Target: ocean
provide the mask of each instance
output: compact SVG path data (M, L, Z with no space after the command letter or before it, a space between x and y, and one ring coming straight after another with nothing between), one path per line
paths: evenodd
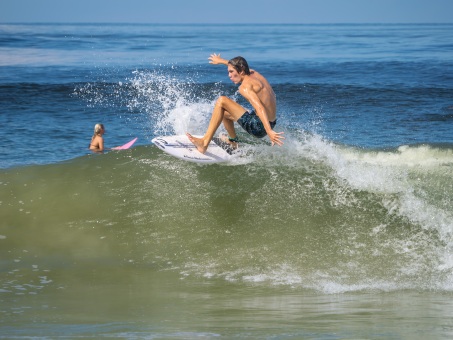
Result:
M453 338L453 62L453 24L209 25L65 24L1 24L0 35L0 339L118 338L137 339L449 339ZM238 129L245 153L226 164L200 165L176 159L157 149L150 141L156 136L186 133L202 134L206 128L216 99L223 94L250 108L227 77L226 67L207 63L211 53L220 53L226 59L241 55L271 82L277 96L278 116L276 131L285 132L285 145L272 147L267 139L256 140ZM132 149L93 154L87 150L96 122L106 125L105 146L113 147L139 137Z

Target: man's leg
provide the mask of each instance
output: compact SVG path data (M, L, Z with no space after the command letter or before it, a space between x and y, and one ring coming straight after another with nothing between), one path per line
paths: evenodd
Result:
M215 105L209 125L207 130L205 134L202 138L198 138L194 137L188 133L187 134L190 140L197 148L201 153L205 153L207 149L208 144L212 139L216 131L222 122L223 120L228 133L233 133L234 137L236 136L234 128L233 122L238 120L242 116L246 110L239 104L227 97L221 96L217 101Z
M235 149L238 147L238 143L239 142L235 141L237 136L236 133L234 126L234 121L224 117L223 122L224 126L227 132L227 135L223 135L220 139L224 142L231 145L232 148Z
M229 119L225 117L224 116L223 123L225 128L227 132L229 137L234 138L236 138L236 132L234 126L234 121Z

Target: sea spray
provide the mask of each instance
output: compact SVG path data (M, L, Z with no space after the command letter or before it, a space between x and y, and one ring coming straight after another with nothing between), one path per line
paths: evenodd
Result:
M188 131L198 134L203 133L206 129L216 100L221 93L222 86L219 82L205 85L196 83L196 75L187 75L183 78L175 76L176 66L157 68L153 70L135 70L131 72L133 76L128 76L116 83L105 82L101 79L95 83L91 82L75 87L73 95L84 99L90 107L126 108L130 114L125 116L130 120L132 116L150 138L160 135L183 134Z

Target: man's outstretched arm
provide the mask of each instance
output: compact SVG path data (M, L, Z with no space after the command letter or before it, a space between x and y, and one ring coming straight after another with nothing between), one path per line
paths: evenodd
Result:
M228 65L228 60L221 58L220 54L214 54L216 53L212 54L211 55L208 59L211 61L208 63L213 64L219 64Z

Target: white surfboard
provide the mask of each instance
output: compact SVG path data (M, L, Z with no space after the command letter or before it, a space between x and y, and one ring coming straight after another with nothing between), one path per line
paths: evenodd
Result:
M171 155L180 159L197 163L201 163L208 164L225 162L229 161L233 156L231 155L235 152L228 143L222 142L217 136L211 141L205 154L200 153L186 135L174 135L172 136L162 136L152 139L152 141L158 148Z

